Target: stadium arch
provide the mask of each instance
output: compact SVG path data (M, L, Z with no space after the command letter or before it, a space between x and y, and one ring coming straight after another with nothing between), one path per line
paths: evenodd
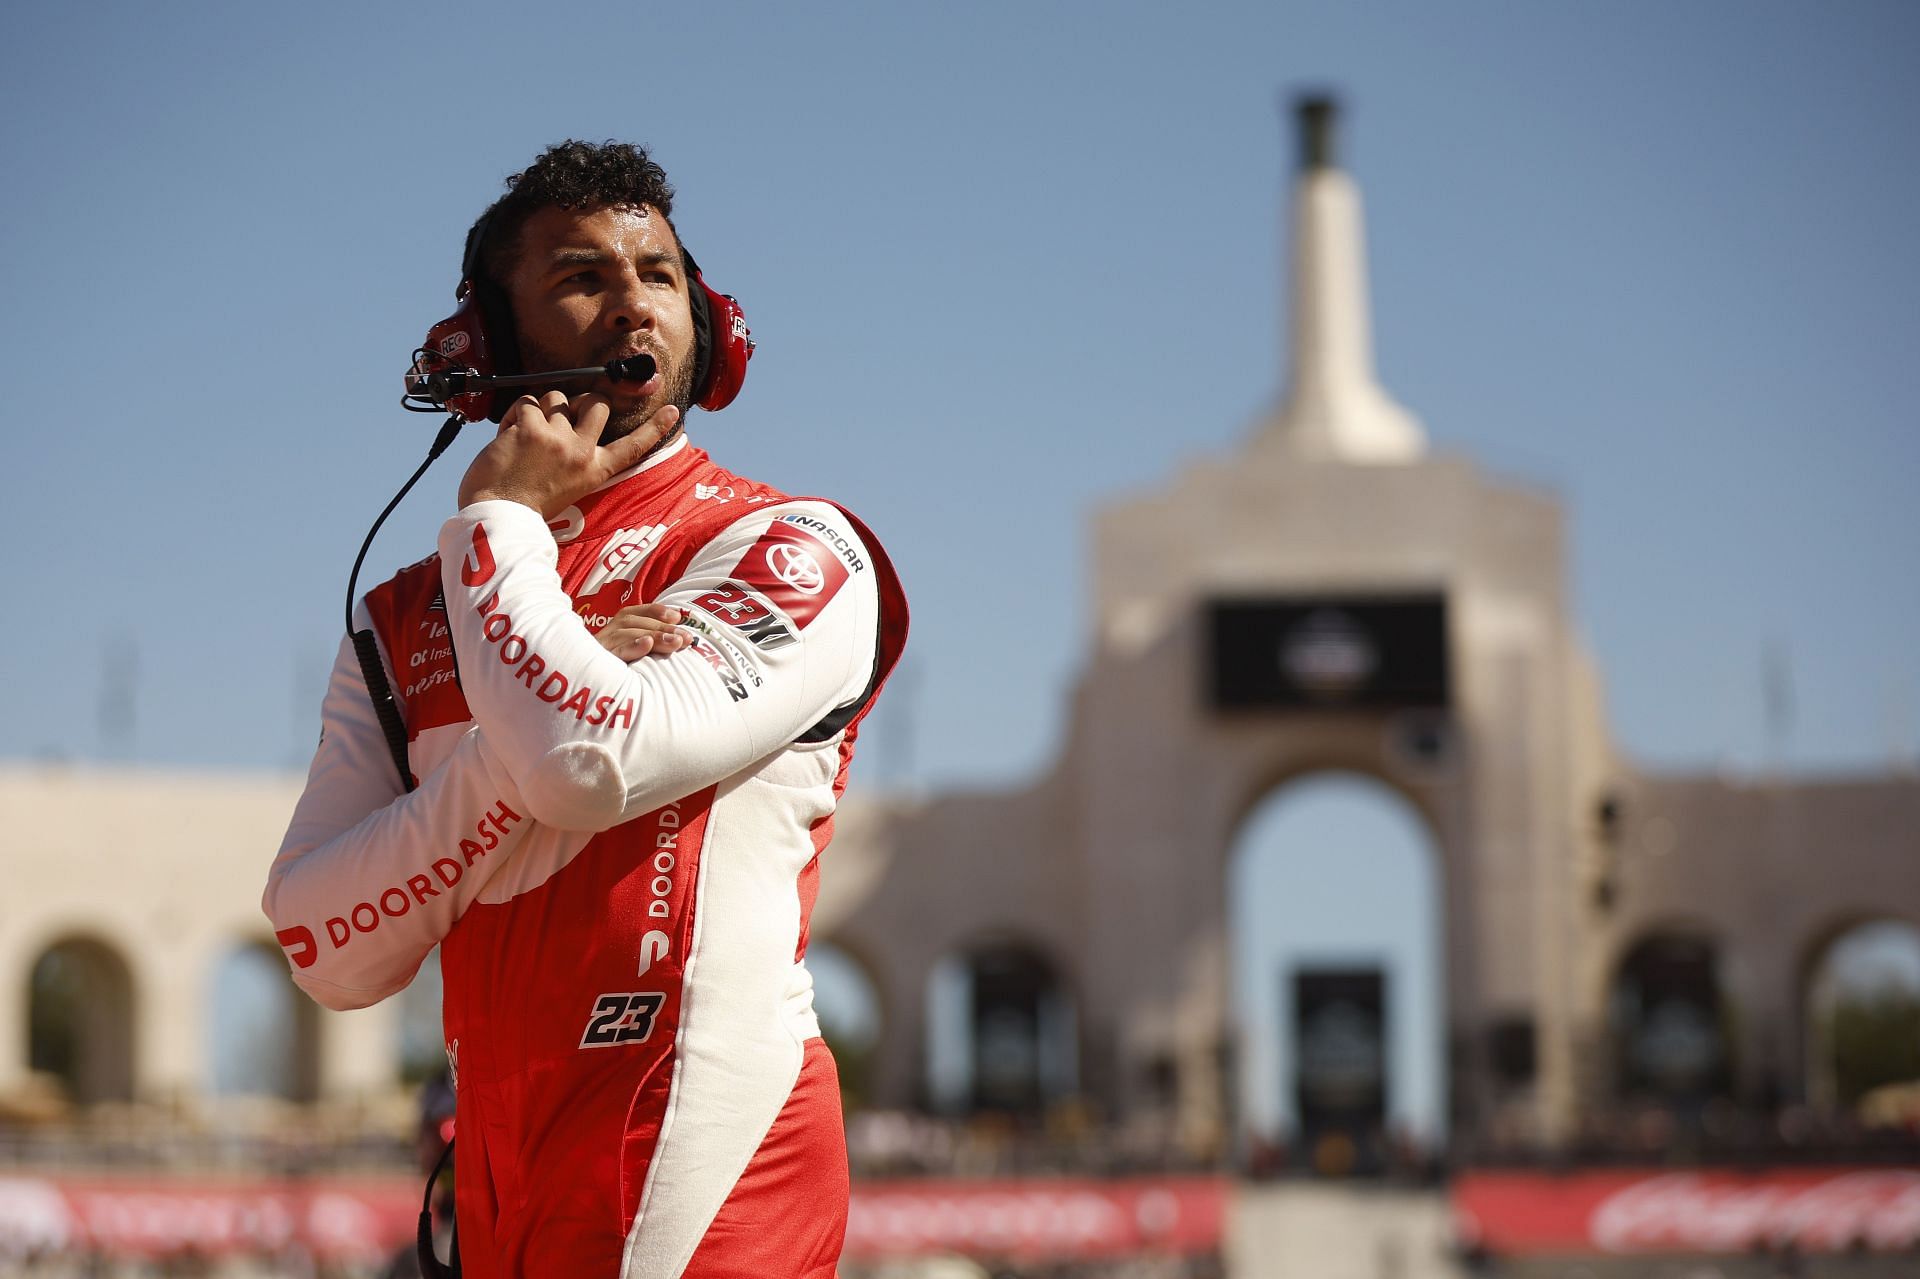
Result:
M1887 953L1883 967L1920 968L1920 913L1891 908L1863 906L1834 914L1813 929L1801 948L1797 966L1795 1040L1805 1079L1805 1099L1820 1111L1833 1111L1856 1099L1844 1096L1845 1071L1839 1059L1840 1046L1833 1041L1831 1026L1822 1026L1822 1014L1832 1012L1821 1004L1833 1002L1839 992L1822 989L1839 976L1831 970L1844 950L1861 943L1878 944L1883 952L1897 949L1904 953L1899 960ZM1905 989L1911 999L1920 1004L1920 990ZM1880 1083L1900 1082L1889 1077Z
M856 948L838 939L816 938L808 941L805 961L814 981L814 1006L822 1034L834 1056L843 1097L852 1105L863 1104L868 1096L873 1052L888 1032L892 1015L883 985L876 978L877 967Z
M1334 1136L1369 1153L1363 1162L1376 1165L1393 1135L1418 1136L1424 1145L1437 1145L1447 1129L1446 950L1444 927L1449 885L1430 800L1362 760L1362 767L1295 765L1283 769L1239 804L1223 875L1231 940L1232 1043L1222 1062L1223 1088L1233 1115L1236 1147L1249 1168L1269 1166L1279 1151L1273 1143ZM1315 910L1341 924L1339 939L1298 928L1286 933L1258 929L1257 887L1310 890L1318 860L1336 850L1300 846L1304 820L1369 840L1367 854L1391 863L1396 874L1412 859L1412 936L1398 946L1393 931L1349 927L1354 916L1382 899L1367 890L1340 902L1315 901ZM1324 1067L1335 1025L1368 1037L1342 1046L1372 1060L1345 1060L1347 1082L1359 1071L1378 1069L1377 1123L1357 1113L1301 1115L1299 1102L1320 1111L1310 1095L1344 1088L1323 1069L1317 1081L1306 1073L1300 1024L1310 1019L1318 1027ZM1352 1027L1353 999L1371 995L1380 1003L1363 1014L1368 1024ZM1289 961L1294 979L1286 990L1275 986L1274 958ZM1436 1082L1428 1097L1422 1074Z
M279 945L258 935L233 939L217 952L202 979L208 991L202 1027L212 1093L224 1096L266 1096L299 1103L317 1100L322 1092L322 1035L319 1007L293 984Z
M967 1113L988 1112L1031 1119L1078 1093L1081 1052L1077 995L1068 968L1044 941L1015 930L989 927L946 951L927 972L925 1061L929 1072L921 1085L937 1110Z
M27 949L31 957L18 977L25 987L28 1068L58 1078L69 1100L81 1106L110 1101L130 1101L135 1097L136 1024L139 996L135 974L120 947L99 932L82 927L60 927L44 941Z
M1714 923L1696 914L1676 914L1640 927L1617 948L1610 967L1606 1006L1610 1045L1611 1095L1618 1102L1637 1098L1697 1106L1712 1097L1732 1094L1739 1066L1738 1010L1726 990L1723 931Z

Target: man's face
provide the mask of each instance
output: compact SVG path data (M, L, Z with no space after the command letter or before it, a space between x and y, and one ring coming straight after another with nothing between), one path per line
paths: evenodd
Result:
M522 227L512 265L503 284L513 310L523 360L528 371L596 366L642 352L654 356L659 371L648 383L604 382L592 389L610 400L613 414L601 438L608 441L631 433L664 404L690 404L695 344L687 281L679 246L666 218L649 206L573 211L551 207L535 212Z

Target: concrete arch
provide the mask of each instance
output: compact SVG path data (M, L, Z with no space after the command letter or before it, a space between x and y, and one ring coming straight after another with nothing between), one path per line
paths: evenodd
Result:
M1062 987L1068 995L1078 998L1078 979L1072 965L1062 958L1058 947L1016 929L988 927L971 933L951 949L949 953L977 955L998 951L1024 953L1040 963L1054 982Z
M1614 1097L1644 1096L1694 1101L1732 1091L1740 1042L1724 969L1728 951L1723 931L1690 912L1644 924L1620 942L1608 962L1607 1011Z
M443 983L440 966L440 950L436 946L424 959L412 982L393 998L393 1032L392 1043L395 1065L400 1078L409 1083L432 1078L446 1071L445 1043L443 1033Z
M1470 854L1473 825L1466 789L1459 784L1465 730L1442 715L1422 715L1417 722L1437 729L1445 743L1444 760L1420 762L1402 757L1396 744L1413 718L1386 716L1364 722L1290 731L1237 776L1221 810L1226 817L1215 837L1223 885L1232 870L1249 822L1259 809L1298 783L1323 778L1352 778L1376 788L1383 799L1402 807L1415 820L1434 867L1446 1006L1462 1035L1481 1012L1481 977L1465 941L1478 935L1475 890L1479 885Z
M1606 968L1610 986L1623 964L1635 950L1650 941L1666 938L1696 938L1712 942L1716 947L1722 944L1724 930L1713 920L1702 914L1686 912L1663 914L1637 923L1633 929L1617 938L1607 959Z
M988 927L976 930L946 950L928 973L928 1061L948 1057L964 1042L965 1088L959 1089L956 1079L926 1081L927 1092L951 1109L986 1110L1032 1116L1079 1091L1083 1036L1080 987L1071 966L1062 962L1056 948L1014 929ZM964 1004L954 987L963 982ZM1031 1048L1031 1063L1020 1059ZM933 1040L953 1040L936 1048ZM956 1018L964 1033L955 1036Z
M872 1097L876 1062L889 1035L898 1033L889 1020L887 995L876 968L856 951L830 938L811 938L805 960L814 980L814 1006L821 1032L835 1059L843 1099L850 1109L866 1105ZM870 1032L863 1035L856 1023L862 1002L871 1021ZM842 1001L855 1000L851 1006Z
M870 945L858 937L837 934L809 938L807 956L810 961L819 945L829 947L856 969L864 981L874 1003L879 1039L884 1040L891 1034L899 1011L895 1004L895 999L883 977L887 969Z
M1860 928L1883 923L1901 924L1920 935L1920 912L1893 907L1860 905L1843 909L1827 915L1809 929L1797 948L1794 970L1803 991L1840 941Z
M136 1030L139 996L134 970L115 941L93 928L48 929L50 935L33 947L22 979L25 987L27 1067L57 1077L70 1100L79 1105L132 1100L136 1090Z
M1235 835L1219 848L1223 862L1230 863L1238 854L1238 837L1254 814L1298 783L1320 779L1348 777L1374 785L1386 795L1404 804L1419 819L1431 846L1444 866L1446 815L1433 788L1413 786L1384 766L1379 753L1332 751L1305 756L1291 752L1286 758L1273 761L1243 777L1226 812L1225 827Z
M297 1102L315 1101L322 1094L323 1050L320 1008L293 984L279 945L258 935L235 937L215 952L202 980L207 989L207 1016L201 1030L205 1044L212 1092L223 1095L266 1095Z
M1817 984L1837 951L1844 943L1868 929L1889 925L1904 931L1915 950L1920 952L1920 918L1913 912L1896 909L1857 907L1834 913L1812 929L1796 957L1794 998L1791 1008L1796 1054L1804 1074L1806 1100L1820 1111L1832 1111L1843 1105L1836 1045L1825 1038L1815 1003L1819 995Z
M1296 767L1284 770L1269 790L1236 807L1238 817L1221 881L1228 899L1223 918L1230 933L1236 1052L1222 1066L1237 1147L1253 1166L1270 1166L1276 1137L1298 1151L1329 1123L1376 1156L1385 1150L1389 1133L1404 1133L1435 1141L1446 1131L1448 1086L1446 980L1448 871L1430 806L1382 768ZM1301 1015L1364 1009L1376 996L1378 1020L1364 1013L1366 1039L1378 1050L1380 1114L1370 1121L1353 1112L1337 1119L1303 1097ZM1414 859L1412 887L1393 890L1391 927L1373 914L1381 899L1360 891L1314 902L1315 915L1300 916L1297 903L1326 881L1315 869L1329 847L1316 839L1357 837L1363 855L1389 858L1397 877L1405 856ZM1296 911L1283 933L1260 923L1255 894L1263 891ZM1313 919L1340 921L1333 934L1314 928ZM1328 1005L1335 987L1347 992ZM1315 1025L1335 1025L1315 1014Z
M1610 937L1594 965L1590 996L1610 1028L1613 1002L1623 966L1639 947L1650 941L1662 938L1699 938L1711 942L1719 953L1724 954L1724 943L1729 931L1706 914L1695 911L1664 912L1635 922Z

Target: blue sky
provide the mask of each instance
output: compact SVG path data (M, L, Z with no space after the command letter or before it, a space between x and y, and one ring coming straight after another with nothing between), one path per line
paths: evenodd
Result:
M1444 449L1558 493L1567 505L1577 616L1603 667L1614 728L1632 756L1661 768L1763 760L1763 651L1789 655L1795 708L1787 759L1808 769L1875 767L1920 736L1914 351L1920 348L1918 9L1904 3L1248 5L702 6L14 6L0 59L15 94L0 133L9 179L0 195L0 366L16 403L14 492L4 511L17 620L0 644L11 671L0 752L252 768L304 762L348 563L364 527L423 450L431 429L393 405L405 353L447 308L466 222L541 145L570 134L650 143L682 190L677 219L716 282L743 298L762 347L739 405L695 424L698 437L740 470L856 506L902 562L917 610L911 690L875 729L914 748L875 763L935 785L1017 781L1049 759L1088 629L1076 608L1090 505L1156 484L1187 458L1235 449L1278 394L1284 372L1279 250L1292 140L1277 103L1304 86L1333 86L1346 99L1345 152L1367 198L1380 375ZM388 568L428 547L475 434L425 482L373 553ZM133 740L102 740L102 666L133 650L139 678Z
M696 439L737 470L859 509L895 554L916 607L909 674L867 739L866 781L936 787L1016 784L1049 761L1089 631L1081 576L1089 509L1243 443L1284 383L1283 221L1294 139L1279 104L1311 86L1343 95L1343 153L1366 198L1381 379L1424 422L1433 445L1557 494L1566 505L1576 618L1603 670L1612 725L1629 756L1658 769L1752 768L1768 759L1762 654L1784 653L1793 692L1787 763L1813 771L1877 769L1920 739L1920 579L1915 576L1920 324L1920 8L1908 3L1313 4L604 5L61 5L29 0L10 6L0 53L11 105L0 119L0 368L10 398L9 591L0 754L248 769L304 766L353 549L432 434L395 404L407 353L450 306L464 227L540 146L570 135L648 143L681 189L676 220L716 285L742 297L761 347L738 405L692 423ZM430 474L373 551L376 570L424 553L480 432ZM132 735L102 731L107 666L132 664Z

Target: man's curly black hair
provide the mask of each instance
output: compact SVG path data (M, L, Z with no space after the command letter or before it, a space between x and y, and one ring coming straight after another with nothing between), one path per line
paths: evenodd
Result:
M680 250L683 270L692 275L697 269L670 219L674 192L664 172L643 147L610 140L600 145L570 139L547 148L528 169L507 178L508 190L473 225L467 236L465 263L479 265L469 276L478 296L497 371L510 374L523 371L515 319L503 284L518 252L521 233L527 221L542 209L556 207L579 212L609 207L651 206L664 218ZM695 338L692 386L696 391L708 383L713 347L711 313L702 289L689 287L689 302Z
M620 206L651 206L671 223L673 191L663 170L641 146L609 140L599 145L572 139L550 146L527 169L506 179L508 190L476 221L475 228L485 225L485 241L481 248L481 268L495 282L502 282L510 270L522 227L536 212L552 206L575 211Z

